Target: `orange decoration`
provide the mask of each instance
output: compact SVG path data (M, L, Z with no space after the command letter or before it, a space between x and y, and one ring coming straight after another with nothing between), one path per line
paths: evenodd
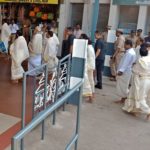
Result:
M43 20L47 20L48 18L48 14L43 14L42 17Z
M35 7L34 10L35 14L36 13L40 11L39 7Z
M35 12L34 11L30 11L29 16L31 17L35 17Z

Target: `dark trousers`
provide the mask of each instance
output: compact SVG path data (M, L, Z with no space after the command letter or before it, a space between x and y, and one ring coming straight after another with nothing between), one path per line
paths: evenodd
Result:
M96 66L97 80L97 85L101 87L102 87L102 74L104 66L104 60L103 59L99 59L97 60L96 61Z

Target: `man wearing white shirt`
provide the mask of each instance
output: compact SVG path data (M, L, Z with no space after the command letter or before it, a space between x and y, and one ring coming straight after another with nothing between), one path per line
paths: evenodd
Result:
M127 97L129 89L128 90L129 86L129 85L132 73L132 67L136 60L136 54L133 48L133 44L131 40L126 40L125 43L125 49L126 51L123 57L122 58L117 70L117 93L121 98L121 100L120 101L116 101L116 103L124 103L124 102Z
M10 25L9 26L9 27L11 31L11 43L13 43L16 37L16 34L19 29L18 25L16 24L14 20L12 20Z
M74 35L78 40L83 32L81 29L81 28L80 24L76 24L76 26L74 31Z

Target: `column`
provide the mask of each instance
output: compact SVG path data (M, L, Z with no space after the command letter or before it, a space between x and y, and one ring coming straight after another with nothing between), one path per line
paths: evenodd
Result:
M70 26L70 21L71 23L70 19L71 21L71 12L70 14L71 5L69 1L70 0L65 0L63 4L60 5L60 14L59 21L59 25L58 29L59 29L58 33L58 37L60 41L60 44L61 44L62 44L64 33L64 31L65 27ZM61 49L62 45L61 45L60 46L58 53L58 56L61 56Z
M138 21L137 25L137 29L143 29L141 30L145 31L147 18L148 8L148 6L140 6L139 13Z
M88 1L84 3L83 17L82 24L82 29L84 33L85 33L89 36L91 36L91 22L92 18L91 20L92 16L92 11L93 5L92 1Z
M113 28L114 30L118 28L119 20L120 9L119 5L114 5L112 4L112 0L111 0L110 11L108 25L112 26L112 30Z

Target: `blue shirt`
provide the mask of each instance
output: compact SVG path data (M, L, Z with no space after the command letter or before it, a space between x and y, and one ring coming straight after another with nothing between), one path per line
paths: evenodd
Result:
M126 52L122 58L120 62L119 66L117 70L117 72L123 72L121 73L130 72L132 69L133 64L136 62L136 54L133 48L129 48L131 49L126 50Z
M99 48L100 49L100 53L98 57L97 56L96 60L104 60L105 58L105 44L103 40L99 39L98 38L95 44L95 54Z

